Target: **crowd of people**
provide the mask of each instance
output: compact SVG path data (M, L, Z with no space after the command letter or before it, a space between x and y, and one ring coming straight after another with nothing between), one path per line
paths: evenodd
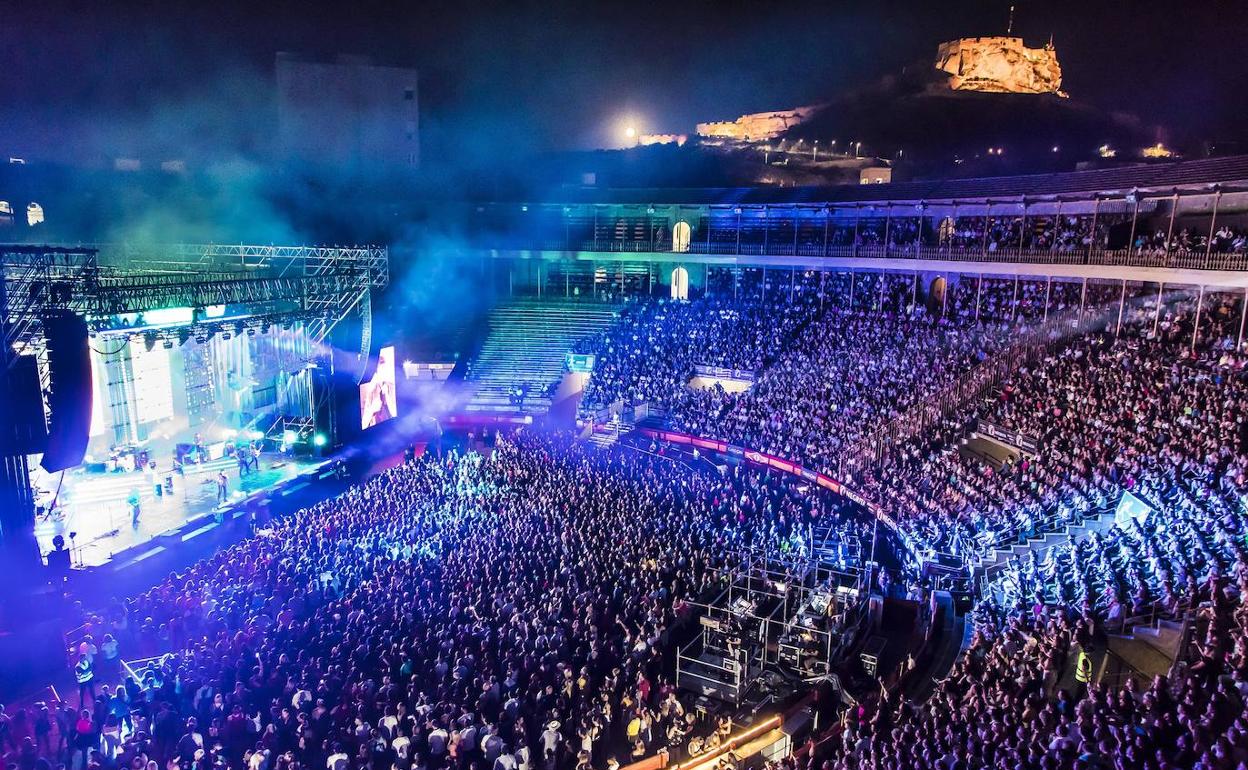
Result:
M1045 770L1107 768L1118 770L1233 770L1248 764L1248 632L1248 611L1243 603L1221 594L1202 610L1197 625L1198 650L1190 664L1143 687L1130 677L1118 688L1105 683L1069 681L1068 671L1095 641L1094 622L1066 608L1039 605L1035 611L1006 613L991 608L980 612L973 640L951 672L925 704L897 697L884 698L873 712L851 717L833 758L824 765L832 770L874 770L883 768L945 770L951 768L1024 767Z
M887 313L847 313L831 309L803 330L800 343L787 346L744 392L730 393L718 386L702 389L677 388L680 398L670 402L676 428L701 436L724 440L797 461L811 468L835 474L842 455L885 422L891 420L1006 344L1011 336L999 328L972 329L933 322L930 318Z
M669 399L677 396L672 383L687 381L697 364L752 372L761 369L767 359L786 344L789 337L807 324L817 309L810 301L790 303L787 294L773 293L773 302L750 301L711 297L688 303L663 302L634 304L612 328L595 338L583 341L577 350L596 353L597 363L581 402L585 411L595 411L616 402L649 402L666 406Z
M693 738L706 746L719 724L703 724L676 696L669 663L695 598L717 591L749 564L750 553L783 553L802 540L816 518L859 536L867 527L841 511L832 496L775 482L752 470L694 472L669 460L623 449L605 453L563 437L520 436L499 440L490 454L452 453L444 460L428 456L398 466L334 499L314 505L104 611L95 632L121 644L121 659L154 658L135 673L96 665L99 676L83 685L80 703L50 704L0 717L0 750L24 770L62 762L71 768L206 768L372 770L554 770L615 767L667 747L678 755ZM97 653L89 639L80 652L89 669Z
M796 331L741 394L677 387L665 400L676 428L732 441L826 469L819 456L871 428L875 403L895 417L947 366L961 372L1001 350L1014 332L1046 315L1062 316L1084 307L1085 328L1065 330L991 392L949 415L922 437L892 447L881 464L843 479L891 516L919 547L968 556L1094 518L1110 524L1041 552L1011 558L995 576L979 609L979 632L953 672L924 705L887 696L877 710L857 712L827 768L1071 767L1232 768L1248 762L1248 643L1242 597L1248 588L1248 509L1245 505L1248 438L1248 359L1237 345L1241 308L1238 296L1172 292L1153 296L1155 288L1067 282L959 281L942 317L906 302L905 282L860 278L846 306L824 308ZM1193 616L1196 642L1171 677L1119 690L1068 676L1077 659L1102 633L1128 631L1133 622ZM966 449L983 421L1035 438L1036 452L1014 452L999 464ZM1143 516L1112 518L1117 501L1128 491L1149 506ZM687 381L688 370L675 372L677 385Z
M912 547L974 559L1072 523L1102 522L1085 535L1005 560L982 587L971 642L928 700L916 703L893 691L847 712L843 731L819 759L824 770L1002 767L1232 770L1248 762L1248 371L1238 337L1242 309L1237 296L1063 282L963 280L940 295L908 275L791 273L714 286L695 302L636 303L608 331L579 348L598 356L585 396L586 411L644 402L659 405L675 428L774 454L835 475L896 524ZM724 730L680 697L672 677L674 650L693 631L692 604L734 581L758 553L779 557L804 547L814 521L860 544L870 536L866 512L781 476L754 470L698 471L649 453L521 432L485 451L421 457L290 517L108 609L80 651L79 699L0 713L0 749L19 770L114 770L612 770L665 748L677 756ZM1087 653L1110 632L1125 632L1142 617L1189 618L1194 642L1169 677L1112 688L1086 674ZM955 379L1010 352L1021 334L1043 330L1035 352L994 385L867 463L856 448ZM973 444L986 423L1030 438L1035 449L994 455ZM746 389L689 386L700 365L748 373ZM1143 502L1143 512L1113 516L1126 492ZM131 675L118 659L152 659Z

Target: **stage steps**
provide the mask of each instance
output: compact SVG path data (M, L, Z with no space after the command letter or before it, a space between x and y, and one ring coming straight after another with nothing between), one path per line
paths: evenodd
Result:
M616 306L592 303L552 302L515 302L498 307L489 316L489 330L478 354L469 365L467 379L473 389L473 396L465 408L470 412L525 413L544 414L552 404L551 389L563 374L566 355L577 341L600 333L613 323L618 314ZM524 386L527 391L522 404L513 403L512 390Z

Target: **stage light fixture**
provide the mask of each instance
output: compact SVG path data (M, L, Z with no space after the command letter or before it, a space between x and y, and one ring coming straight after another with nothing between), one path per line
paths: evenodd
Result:
M145 348L149 353L154 349L157 338L156 334L149 332L144 335L144 342Z
M327 437L322 433L319 432L314 435L313 440L313 444L317 447L322 447L326 445L327 441Z
M162 339L163 348L167 350L173 349L174 345L174 341L168 337Z

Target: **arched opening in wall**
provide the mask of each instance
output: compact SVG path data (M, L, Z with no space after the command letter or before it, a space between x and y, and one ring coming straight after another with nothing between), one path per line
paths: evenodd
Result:
M946 277L938 276L931 281L928 288L927 297L927 304L929 312L936 313L941 312L945 306L947 287Z
M672 232L672 251L676 253L685 253L689 251L691 239L691 227L686 221L678 221L674 226Z
M684 301L688 300L689 280L689 275L687 269L682 266L674 269L671 274L670 287L670 292L672 300L677 300Z
M938 242L942 245L950 243L955 233L955 223L953 217L948 216L940 221L938 229Z

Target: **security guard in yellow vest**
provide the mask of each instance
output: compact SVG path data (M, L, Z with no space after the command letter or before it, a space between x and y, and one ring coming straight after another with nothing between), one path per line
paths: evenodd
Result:
M1089 651L1081 648L1077 656L1075 676L1078 684L1076 700L1082 700L1086 695L1093 672L1093 666Z

